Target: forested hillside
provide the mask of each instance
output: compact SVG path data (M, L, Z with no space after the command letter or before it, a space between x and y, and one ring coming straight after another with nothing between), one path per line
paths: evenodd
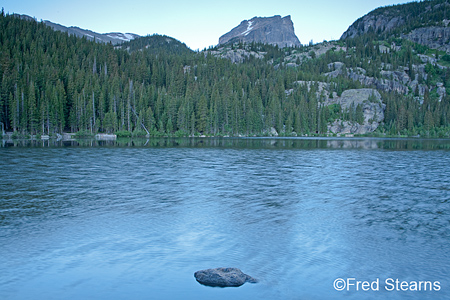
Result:
M408 3L377 8L371 12L355 21L343 35L342 38L354 37L363 35L369 33L375 33L381 38L386 39L392 36L397 36L409 33L414 30L419 28L435 26L442 26L447 27L450 16L450 5L449 0L427 0L425 1L416 1Z
M1 77L0 104L0 118L5 130L19 135L54 134L66 131L86 133L110 133L159 136L218 135L322 135L336 133L335 127L376 122L376 117L367 118L368 103L382 100L384 117L370 131L377 130L371 134L449 136L450 110L448 92L450 88L450 74L444 65L449 65L446 55L405 40L372 41L368 36L305 47L280 49L271 45L237 43L197 52L190 51L184 44L165 36L144 37L115 48L110 44L96 43L55 31L41 23L19 19L2 13L0 19L0 71ZM342 101L344 91L361 88L373 88L373 95L362 102L355 101L345 107ZM237 55L241 58L237 61L229 58Z

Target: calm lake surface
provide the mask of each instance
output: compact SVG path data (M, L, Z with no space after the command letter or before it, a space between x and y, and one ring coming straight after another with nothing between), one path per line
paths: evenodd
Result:
M94 141L64 142L51 141L0 143L0 191L0 299L450 299L450 140L356 139L191 139L187 138L105 142ZM261 281L256 284L246 284L238 288L211 288L198 284L193 275L196 270L217 267L237 267ZM388 291L385 279L408 281L439 281L440 291ZM355 286L339 292L332 286L337 278L374 282L379 279L379 291L357 291Z

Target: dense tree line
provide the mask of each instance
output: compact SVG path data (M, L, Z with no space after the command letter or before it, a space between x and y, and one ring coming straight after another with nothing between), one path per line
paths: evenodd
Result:
M295 80L295 70L289 69L276 71L273 67L258 60L243 64L233 64L225 59L216 58L206 53L159 51L144 48L139 51L128 51L74 37L60 32L55 32L41 23L26 21L2 14L0 18L1 68L2 79L0 100L1 120L6 129L28 134L52 134L66 130L95 132L140 131L146 130L153 135L175 133L182 135L201 134L250 134L261 133L273 127L280 132L295 130L299 133L326 132L325 112L328 108L318 107L315 91L299 88L295 94L287 97L285 91Z
M400 52L390 55L380 52L376 44L362 38L341 42L350 50L346 52L332 50L316 58L303 61L299 67L287 67L283 62L292 53L310 51L311 47L279 49L273 46L254 43L248 46L253 50L266 52L264 59L248 58L243 64L234 64L230 60L212 56L209 51L193 52L183 44L164 36L152 36L116 47L110 44L97 43L54 31L42 23L22 20L2 13L0 19L0 73L1 77L0 104L0 121L6 130L24 134L53 134L65 131L90 133L111 132L158 135L242 135L265 134L273 128L281 134L327 134L327 124L337 119L361 122L362 109L355 106L354 111L342 111L338 105L324 106L324 95L319 93L319 84L299 85L297 81L328 81L331 91L339 94L346 89L362 87L360 83L343 75L336 78L325 77L329 63L340 61L351 67L362 67L376 75L375 67L383 62L395 65L408 65L416 62L412 46L405 45ZM382 97L387 105L385 125L381 130L391 133L437 128L449 126L449 98L440 101L432 94L427 94L422 105L410 95L387 93ZM436 78L446 79L449 72L433 68ZM246 46L235 44L237 48Z
M122 43L115 48L125 49L131 52L137 51L143 49L147 49L153 52L162 52L181 55L184 54L194 53L185 44L180 42L169 36L161 35L153 34L155 35L150 35L136 39L130 40L132 41Z

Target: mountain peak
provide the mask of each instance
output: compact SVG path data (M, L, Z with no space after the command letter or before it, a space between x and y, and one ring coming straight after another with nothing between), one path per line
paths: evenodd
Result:
M293 23L290 15L289 15L282 18L279 14L271 17L255 17L249 20L244 20L236 27L229 32L221 36L219 40L219 45L238 40L248 43L255 42L260 42L279 46L280 47L285 47L300 46L301 44L294 31Z

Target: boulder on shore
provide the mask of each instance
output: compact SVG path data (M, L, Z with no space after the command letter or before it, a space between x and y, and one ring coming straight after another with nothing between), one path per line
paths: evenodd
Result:
M245 282L256 283L258 282L258 280L244 273L238 268L217 268L213 269L200 270L194 273L194 276L198 282L202 284L207 286L218 287L237 287L243 285Z

